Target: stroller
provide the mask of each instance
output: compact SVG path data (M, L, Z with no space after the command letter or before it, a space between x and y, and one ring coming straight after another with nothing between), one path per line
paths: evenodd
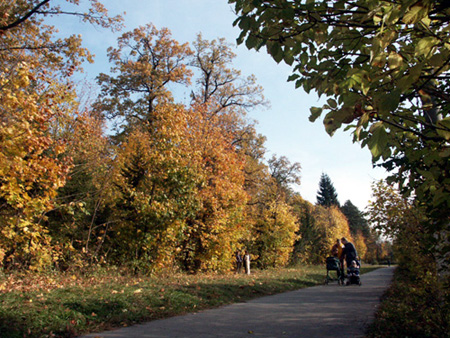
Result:
M335 257L329 257L326 259L326 263L327 273L326 278L324 284L329 285L327 284L331 281L335 281L337 280L339 285L343 285L344 283L344 277L345 279L344 272L341 268L339 259ZM329 271L336 271L337 277L336 279L332 278L329 273Z
M351 266L348 267L347 272L347 280L346 285L356 284L357 285L361 286L360 271L360 263L358 262L359 261L353 260Z

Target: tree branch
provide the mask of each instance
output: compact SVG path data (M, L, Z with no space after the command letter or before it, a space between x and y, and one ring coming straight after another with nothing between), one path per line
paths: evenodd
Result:
M13 28L19 25L24 22L34 14L38 12L39 8L40 8L49 2L51 0L44 0L33 8L33 9L24 16L18 19L12 23L6 26L2 26L0 27L0 31L5 31L9 29Z

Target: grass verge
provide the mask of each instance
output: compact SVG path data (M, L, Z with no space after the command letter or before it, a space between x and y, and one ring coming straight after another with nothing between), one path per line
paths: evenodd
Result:
M162 276L138 276L125 274L116 269L97 270L82 274L56 273L42 275L28 274L0 274L0 336L4 338L33 337L73 337L82 333L103 331L114 327L127 326L142 322L188 313L263 296L311 286L323 283L326 272L324 266L301 266L301 267L256 271L252 275L218 274L201 274L195 275L177 274ZM364 267L362 273L375 269L377 267Z

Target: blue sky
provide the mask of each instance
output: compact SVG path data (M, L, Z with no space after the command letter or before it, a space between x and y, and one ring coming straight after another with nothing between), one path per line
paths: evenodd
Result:
M270 103L270 108L251 111L249 117L258 121L257 131L267 137L266 147L268 151L267 158L274 154L285 156L292 162L298 162L302 165L301 178L301 185L293 188L307 200L315 204L320 176L324 172L331 178L341 203L350 200L362 211L371 197L371 183L386 176L383 169L372 169L371 156L369 150L352 143L352 135L348 132L338 131L332 138L326 133L321 121L309 122L309 107L322 105L315 93L307 94L301 89L294 89L294 83L288 83L287 79L291 72L287 65L277 63L262 50L259 52L249 51L243 46L236 47L234 51L237 55L233 67L242 71L243 76L253 74L257 77L257 81L264 89L264 95ZM211 40L223 37L234 46L240 32L238 28L232 26L235 16L226 0L103 0L111 15L126 12L124 31L129 31L141 25L152 23L158 28L166 27L171 30L173 38L181 43L194 41L200 31L205 39ZM115 46L119 33L114 33L85 24L81 25L77 19L69 19L57 20L60 32L82 34L85 47L96 55L95 64L85 66L87 80L93 79L101 72L108 72L110 67L106 55L106 49L110 46Z

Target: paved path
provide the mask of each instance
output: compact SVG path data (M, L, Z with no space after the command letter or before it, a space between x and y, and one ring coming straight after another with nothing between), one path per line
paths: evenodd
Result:
M178 337L189 338L222 337L239 338L243 337L250 338L254 337L275 338L324 338L332 337L336 338L363 337L365 328L373 319L374 312L379 303L380 297L391 282L393 268L382 268L361 276L362 285L338 286L336 282L327 285L308 288L267 297L192 314L160 320L107 332L87 335L83 337L146 338Z

